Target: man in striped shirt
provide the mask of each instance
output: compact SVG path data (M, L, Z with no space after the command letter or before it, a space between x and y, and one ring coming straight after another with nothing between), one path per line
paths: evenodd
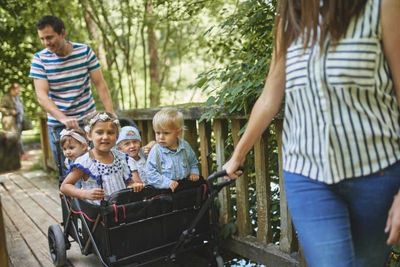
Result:
M95 112L96 109L90 86L92 81L95 86L106 111L114 113L113 107L108 88L103 76L97 57L89 46L83 44L71 42L66 40L66 33L63 21L57 17L53 16L44 16L36 24L39 37L45 48L34 55L31 66L29 77L33 78L36 93L39 103L47 113L49 135L51 148L55 159L57 163L61 162L54 143L55 139L63 128L77 128L82 122L85 117Z

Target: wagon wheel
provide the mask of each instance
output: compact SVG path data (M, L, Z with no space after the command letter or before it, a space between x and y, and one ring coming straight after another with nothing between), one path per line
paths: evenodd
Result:
M65 265L66 263L66 246L64 234L58 224L55 224L48 227L48 237L49 249L50 253L53 263L56 267L60 267Z

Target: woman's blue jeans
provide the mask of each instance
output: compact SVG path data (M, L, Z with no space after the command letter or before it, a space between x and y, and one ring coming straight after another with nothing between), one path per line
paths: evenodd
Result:
M61 168L63 177L66 173L66 172L64 164L65 158L62 152L62 151L61 147L56 147L61 145L60 144L60 132L66 127L62 126L58 126L54 127L52 126L48 126L48 135L49 139L50 149L53 155L54 160L58 168Z
M391 249L386 243L388 235L384 233L387 216L395 194L400 190L400 161L383 170L368 176L348 179L332 185L328 185L298 174L284 172L286 194L290 213L309 267L384 267Z

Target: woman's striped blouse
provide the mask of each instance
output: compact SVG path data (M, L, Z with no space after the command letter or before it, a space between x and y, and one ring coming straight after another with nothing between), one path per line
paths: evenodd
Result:
M395 92L388 65L383 53L381 41L380 8L380 1L368 0L365 7L358 16L353 18L344 37L334 46L328 39L322 47L317 44L304 49L301 41L295 42L289 47L286 57L286 91L283 139L284 171L301 174L328 184L336 183L347 178L364 176L378 171L400 160L400 109L395 96Z

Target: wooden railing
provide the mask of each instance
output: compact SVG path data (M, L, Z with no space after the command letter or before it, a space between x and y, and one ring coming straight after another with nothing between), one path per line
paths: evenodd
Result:
M228 187L219 194L220 210L220 223L225 224L230 222L232 217L236 217L237 233L230 238L223 241L223 247L237 254L268 266L297 266L304 265L299 256L297 242L288 210L283 182L281 153L279 153L279 161L280 211L280 234L279 245L272 244L271 203L271 180L268 161L266 144L269 137L267 133L254 145L254 162L247 164L254 166L254 170L245 170L244 176L237 180L235 186L237 214L232 214L231 194ZM201 173L203 177L207 177L213 169L220 170L227 159L225 147L227 139L231 138L235 146L239 140L239 132L248 119L241 117L227 117L215 118L208 122L199 120L204 110L203 108L180 109L184 115L186 131L185 138L191 145L199 157L201 166ZM141 131L144 144L155 138L152 126L152 118L159 109L141 109L122 112L120 115L135 119ZM255 172L256 207L257 213L257 232L255 236L251 235L252 227L250 219L249 186L250 179L247 173ZM276 118L271 127L275 127L279 152L281 150L282 119Z
M254 161L247 165L255 167L245 171L244 176L237 180L235 186L236 208L237 212L233 214L231 191L228 187L219 193L220 211L220 223L225 224L231 221L235 216L237 229L236 233L222 242L224 248L253 261L270 266L304 266L303 262L299 256L297 242L287 206L282 173L281 143L282 123L281 118L276 118L270 127L274 127L276 133L278 154L280 198L280 236L278 244L272 243L272 225L271 221L272 215L271 208L272 198L271 185L272 179L269 175L268 153L266 144L271 136L266 134L254 145ZM185 137L199 157L201 175L206 178L211 171L220 170L227 159L226 142L231 137L234 145L238 143L240 130L248 120L244 117L227 117L215 118L210 121L199 121L204 109L198 107L178 109L184 113L185 125ZM154 138L154 132L152 126L152 118L159 109L137 109L120 112L120 116L134 119L142 133L142 143L145 144ZM256 234L252 236L252 223L250 219L249 187L250 179L248 174L255 173L256 206L257 218L257 229ZM48 150L48 145L41 146Z

